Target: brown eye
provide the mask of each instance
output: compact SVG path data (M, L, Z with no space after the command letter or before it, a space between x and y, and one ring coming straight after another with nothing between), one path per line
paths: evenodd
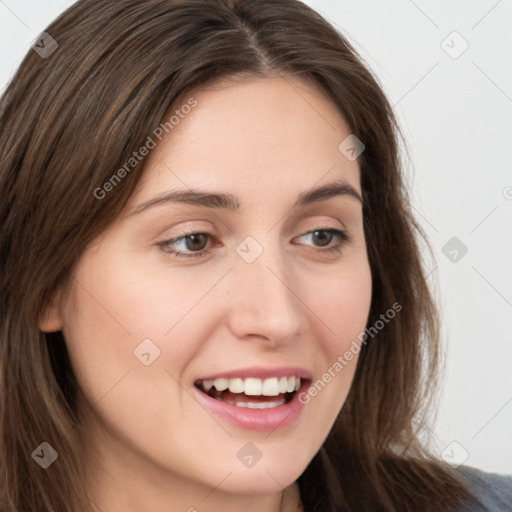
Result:
M332 240L334 238L334 234L330 231L324 230L319 230L312 232L313 237L320 242L317 244L320 246L324 246L329 245L329 244Z
M177 257L199 257L207 255L209 251L206 249L209 239L213 238L213 234L209 233L201 233L196 232L192 233L185 233L179 237L161 242L158 244L164 253Z
M314 247L328 247L325 249L321 249L320 251L328 252L329 251L340 251L349 238L348 234L344 231L330 228L328 229L319 229L306 233L299 238L309 237L312 242ZM337 244L331 245L333 240L337 240ZM311 245L310 243L305 245Z
M195 234L187 235L185 238L184 236L186 249L193 251L199 251L204 249L207 243L207 237L202 233L197 233Z

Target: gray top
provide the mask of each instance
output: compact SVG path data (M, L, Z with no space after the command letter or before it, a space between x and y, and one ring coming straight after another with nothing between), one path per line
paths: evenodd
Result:
M512 512L512 476L486 472L467 466L462 466L457 469L470 482L472 491L479 501L479 503L466 506L460 512L481 512L485 511L494 512Z

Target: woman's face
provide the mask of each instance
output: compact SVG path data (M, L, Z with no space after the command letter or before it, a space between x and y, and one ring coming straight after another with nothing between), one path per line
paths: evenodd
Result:
M196 106L180 110L179 122L150 151L144 163L144 175L123 214L82 253L60 303L41 324L42 330L63 330L74 372L91 408L85 414L91 442L99 451L113 487L116 480L151 486L180 482L183 494L191 483L223 493L273 493L295 481L321 447L347 397L358 358L340 360L366 325L371 299L371 278L364 237L358 161L348 158L337 148L351 133L334 106L312 87L296 79L255 79L241 83L225 82L194 93ZM313 190L337 183L336 193L311 194ZM316 396L306 394L309 386L320 379ZM300 377L300 392L285 394L281 391L295 388ZM191 98L187 95L174 110Z

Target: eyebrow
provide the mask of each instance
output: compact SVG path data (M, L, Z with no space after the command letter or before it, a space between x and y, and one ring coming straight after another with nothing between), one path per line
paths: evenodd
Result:
M234 211L238 211L241 207L241 203L237 197L231 194L203 191L192 189L186 190L179 190L167 192L163 195L148 200L138 205L130 215L138 214L151 208L159 205L176 203L180 203L216 209L224 209ZM344 181L336 181L301 193L293 206L294 208L325 200L338 196L344 196L355 199L362 204L363 200L361 196L351 185Z

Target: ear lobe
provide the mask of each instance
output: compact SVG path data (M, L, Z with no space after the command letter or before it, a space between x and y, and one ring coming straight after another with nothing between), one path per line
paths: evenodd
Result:
M47 333L61 331L63 324L60 309L57 304L57 301L52 298L42 312L38 323L39 329L43 332Z

